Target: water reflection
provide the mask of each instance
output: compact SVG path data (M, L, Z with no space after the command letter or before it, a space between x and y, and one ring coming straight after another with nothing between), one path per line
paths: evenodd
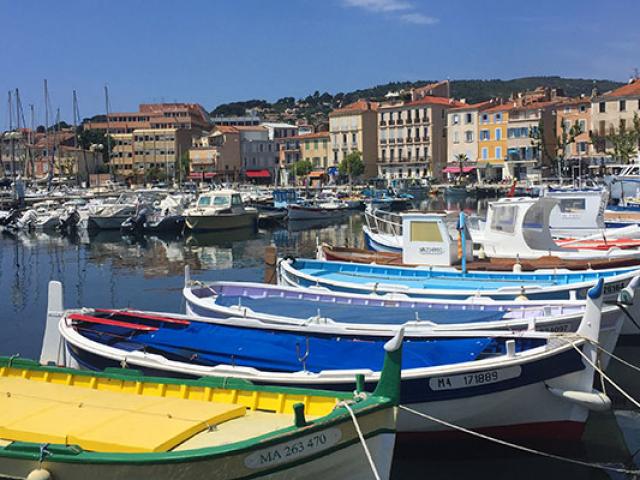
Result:
M50 280L61 280L65 287L65 305L69 307L83 306L126 307L178 312L183 310L181 293L184 264L189 264L196 277L205 280L261 281L264 246L275 244L281 255L314 257L317 244L324 242L339 245L363 246L362 214L356 213L336 222L293 225L273 230L224 232L183 237L153 235L137 237L123 235L118 232L102 232L90 236L85 233L66 237L41 233L0 234L0 299L3 333L0 337L0 354L19 354L33 358L38 358L45 318L47 285ZM490 450L475 447L470 449L459 445L446 455L426 457L424 449L399 449L394 467L394 479L417 478L539 478L544 476L550 479L583 478L609 478L605 473L523 455L512 456L510 449ZM622 434L612 413L594 415L588 425L587 439L572 456L598 461L625 463L630 460L632 452L624 446ZM436 210L461 210L485 215L487 200L435 198L421 203L418 208Z

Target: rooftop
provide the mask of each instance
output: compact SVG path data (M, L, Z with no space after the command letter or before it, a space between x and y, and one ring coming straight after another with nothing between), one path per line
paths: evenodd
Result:
M361 113L365 111L377 111L379 106L378 102L373 102L363 99L357 101L335 110L330 113L330 116L336 115Z
M628 84L618 88L603 95L604 98L613 98L631 96L640 96L640 77L635 79L631 80Z

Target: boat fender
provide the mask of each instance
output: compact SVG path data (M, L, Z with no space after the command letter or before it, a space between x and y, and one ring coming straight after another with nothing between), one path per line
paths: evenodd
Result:
M513 272L516 273L521 273L522 271L522 264L521 266L519 255L516 256L516 261L513 266Z
M565 390L556 388L548 387L549 391L560 398L577 404L592 411L605 411L611 409L611 399L604 393L594 390L589 392L574 390Z
M477 253L477 257L480 259L484 260L486 258L486 254L484 248L484 246L481 246Z
M525 294L525 287L523 286L521 286L520 296L519 294L515 299L517 301L528 301L528 299L526 295Z
M53 478L51 474L48 470L40 468L33 470L27 475L26 480L52 480Z
M505 346L506 344L506 353L507 357L511 358L515 357L516 351L516 345L515 340L511 339L506 341Z

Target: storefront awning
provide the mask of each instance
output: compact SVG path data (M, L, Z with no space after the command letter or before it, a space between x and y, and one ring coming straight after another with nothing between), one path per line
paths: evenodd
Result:
M443 173L460 173L460 170L461 171L459 166L449 166L443 169ZM462 172L464 173L468 173L473 171L477 168L474 166L466 166L462 168Z
M251 178L270 178L271 176L270 171L266 169L262 169L260 170L247 170L246 173L246 177Z
M314 171L310 172L309 177L312 178L321 178L326 173L322 170L316 170L318 171Z
M217 173L213 172L205 172L204 174L204 178L213 178L217 176Z
M201 172L193 172L189 174L189 178L192 179L202 179L203 177L203 173Z

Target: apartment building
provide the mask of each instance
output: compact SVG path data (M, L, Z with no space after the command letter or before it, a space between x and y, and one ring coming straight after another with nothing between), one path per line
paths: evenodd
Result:
M134 175L144 178L153 173L159 174L161 172L168 178L176 178L176 167L179 159L183 152L187 152L191 146L192 142L191 132L185 129L171 128L154 128L150 129L136 129L132 134L133 163L132 169ZM123 149L127 147L123 144Z
M196 180L209 180L216 179L222 181L235 181L239 179L242 166L240 144L240 133L237 127L231 126L217 126L213 131L194 140L193 145L189 150L190 172L190 178Z
M632 128L633 124L634 116L640 116L640 77L632 80L627 84L603 95L597 96L593 98L591 107L592 117L592 129L595 135L602 137L610 133L618 132L620 128L628 129ZM597 142L594 146L598 153L603 153L606 149L610 149L611 145L604 142Z
M242 161L242 172L245 178L252 180L267 180L276 177L279 164L279 154L276 143L269 138L269 130L263 126L238 126L236 127L240 134L240 153Z
M480 167L481 165L478 161L478 135L479 113L495 105L497 103L493 100L489 101L465 105L449 109L447 113L447 149L448 161L447 172L452 173L459 173L461 166L460 158L465 158L462 168L472 169Z
M295 137L299 142L299 147L301 158L301 160L309 161L312 165L314 170L321 170L326 171L331 166L330 164L331 152L330 141L331 136L329 132L320 132L316 133L312 133Z
M447 162L446 116L448 109L463 106L461 102L442 97L424 96L417 100L393 102L382 104L378 110L378 176L389 179L400 178L409 178L440 177Z
M113 142L111 145L111 161L113 168L114 174L119 177L129 177L134 175L134 147L133 145L134 133L120 133L111 135Z
M111 113L94 121L87 121L82 125L86 129L105 131L109 130L112 133L131 133L138 129L187 129L208 130L211 125L209 116L201 105L190 103L161 103L159 104L139 104L139 112Z
M377 176L377 150L378 140L377 117L378 103L365 100L358 101L329 113L329 128L331 143L331 153L328 160L329 166L336 166L350 153L356 151L361 153L364 166L364 175L367 179Z
M506 170L505 160L507 153L507 125L511 109L515 107L512 103L498 105L485 109L479 113L478 132L478 161L484 171L482 176L488 180L500 180L510 175Z
M563 134L570 135L572 129L580 131L575 137L575 142L566 145L564 153L564 158L571 162L581 161L591 163L595 160L589 134L592 130L592 117L591 112L592 104L590 97L579 97L565 100L553 106L556 118L556 138L562 139ZM560 144L557 148L561 148Z

